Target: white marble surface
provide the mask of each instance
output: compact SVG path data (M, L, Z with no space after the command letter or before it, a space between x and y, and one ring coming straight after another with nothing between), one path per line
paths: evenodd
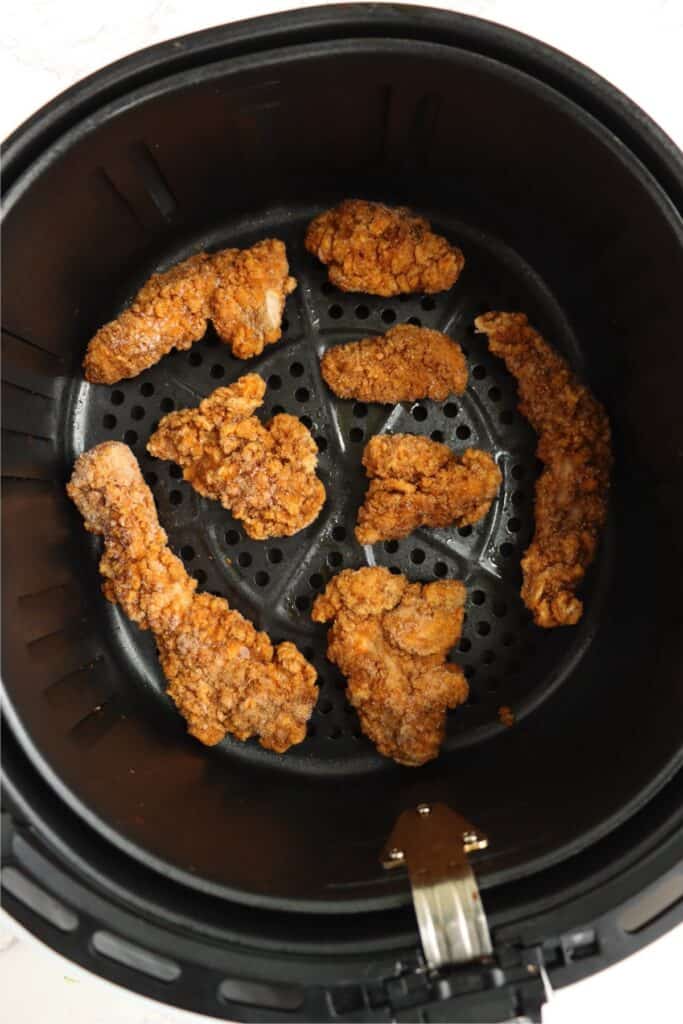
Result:
M4 137L40 106L87 74L135 50L174 36L232 20L292 8L296 1L244 0L119 0L115 3L72 0L11 0L5 5L0 44L0 138ZM544 0L473 0L466 2L433 4L502 22L552 44L591 66L639 103L679 145L683 146L683 0L575 0L571 3L554 3ZM0 1019L17 1024L191 1024L207 1018L169 1009L102 982L61 959L24 934L0 910ZM544 1013L545 1024L599 1024L616 1021L620 1024L681 1024L683 1013L680 978L683 961L683 928L679 928L623 963L556 994ZM304 1L297 6L315 6Z

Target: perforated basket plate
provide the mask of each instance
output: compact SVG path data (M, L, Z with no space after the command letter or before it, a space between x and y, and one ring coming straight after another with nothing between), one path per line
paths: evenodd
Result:
M145 273L164 269L197 250L249 245L267 235L284 239L298 287L286 304L282 340L251 361L236 360L210 328L205 338L186 353L173 353L141 376L110 387L80 383L71 403L69 431L73 455L102 441L115 438L130 445L140 462L171 544L203 589L225 597L276 641L293 639L319 672L320 695L306 741L278 759L288 769L353 772L388 764L361 733L357 716L345 698L343 677L325 658L327 628L310 622L311 603L335 572L377 563L421 582L439 578L462 578L469 593L463 637L451 657L462 665L470 683L469 703L449 714L444 751L475 742L506 728L498 719L501 706L509 706L518 721L563 679L587 642L596 601L598 565L582 590L587 610L579 627L545 632L535 627L521 602L519 560L533 533L533 488L538 472L533 431L517 412L516 384L501 362L489 354L485 338L474 334L473 317L489 309L525 310L534 324L577 365L581 359L565 320L540 280L509 250L459 223L432 218L434 227L462 246L468 262L458 283L446 294L388 299L340 292L327 282L326 270L303 249L304 228L318 208L275 208L259 219L219 228L174 251ZM196 404L213 390L252 370L261 374L268 384L262 419L284 411L295 414L311 429L320 450L319 470L328 498L317 521L294 537L255 543L219 504L201 498L183 480L179 466L151 458L144 446L162 414ZM489 514L473 527L417 531L407 539L362 548L352 533L367 483L361 461L364 445L374 433L409 432L441 440L459 452L472 445L492 452L504 476L500 493ZM322 382L318 359L329 346L385 332L391 325L407 321L444 331L461 344L470 364L467 393L446 401L380 406L336 399ZM132 678L157 697L167 713L172 713L151 635L140 631L109 605L113 638ZM278 758L251 741L243 745L228 737L217 749L230 755L260 760ZM144 277L132 281L111 312L112 317L143 283ZM91 572L95 574L100 542L94 542Z

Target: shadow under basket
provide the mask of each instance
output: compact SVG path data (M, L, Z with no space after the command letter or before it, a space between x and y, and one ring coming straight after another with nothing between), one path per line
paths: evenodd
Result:
M44 941L100 975L159 999L232 1020L498 1019L539 1013L542 965L558 986L622 957L683 917L681 894L672 883L682 852L681 536L682 356L678 293L683 279L681 154L636 108L590 72L534 41L485 22L421 8L346 4L291 13L212 30L142 52L84 81L27 122L6 144L3 280L3 878L5 907ZM109 438L127 442L138 457L173 548L204 590L224 596L275 640L293 639L319 672L320 695L305 742L281 756L230 738L208 750L189 738L165 691L153 641L100 596L100 540L87 535L64 489L78 453ZM450 714L441 757L419 770L402 768L378 756L345 698L343 678L325 658L326 629L310 622L311 603L335 572L371 561L420 580L463 578L469 592L464 635L452 656L469 676L470 701ZM586 611L578 627L545 631L534 626L519 597L521 556L532 535L536 437L518 413L515 382L473 329L474 316L489 309L522 310L590 386L610 412L615 458L608 527L581 592ZM318 521L292 538L253 542L227 511L195 494L174 465L153 459L144 449L158 418L253 370L269 384L260 416L285 411L300 416L316 438L328 499ZM287 300L282 340L251 361L236 361L212 330L188 352L175 352L138 377L109 387L85 383L80 365L89 336L124 307L148 276L201 249L246 246L267 235L284 239L298 288ZM423 970L407 875L383 870L378 856L401 810L434 801L451 805L489 836L490 847L473 859L498 963L460 968L445 987ZM487 517L472 528L424 531L365 550L354 541L353 526L366 484L360 459L368 437L385 430L424 434L460 450L472 445L492 452L503 474L501 493ZM450 292L385 299L337 291L302 243L309 218L348 195L408 204L465 251L466 269ZM334 399L321 380L318 360L325 349L405 321L445 331L462 344L471 374L464 396L387 407ZM514 712L514 727L501 725L501 706Z

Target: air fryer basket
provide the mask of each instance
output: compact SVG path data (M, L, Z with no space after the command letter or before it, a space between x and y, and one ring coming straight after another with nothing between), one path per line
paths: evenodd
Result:
M267 19L156 48L94 78L48 109L9 142L3 273L4 679L10 786L22 823L37 813L54 849L80 849L78 874L90 875L94 848L135 905L138 881L162 917L171 905L210 915L223 905L235 932L276 947L282 930L303 951L327 947L385 950L414 943L406 879L381 870L378 853L400 810L425 800L448 802L489 834L492 845L476 864L491 920L512 920L517 904L547 908L605 857L615 865L681 819L680 797L669 798L681 765L680 604L680 457L683 429L678 392L681 369L676 287L682 278L679 157L605 86L552 52L485 23L425 10L354 5ZM305 742L281 756L229 739L210 751L190 739L166 695L153 643L99 594L99 540L87 537L63 490L76 454L107 438L130 443L152 489L171 544L204 589L223 595L276 639L294 639L319 671L320 697ZM578 628L544 631L534 627L519 598L519 558L533 531L534 435L516 411L515 383L472 327L478 312L519 308L562 351L609 408L616 458L609 525L583 589L585 614ZM345 700L343 678L325 659L325 628L310 623L311 600L335 572L375 561L419 580L456 576L469 586L466 627L454 658L464 666L472 690L468 704L451 714L441 758L420 770L401 768L377 755ZM236 361L210 330L201 343L114 387L85 384L79 365L89 336L124 306L148 275L202 248L247 245L266 235L284 239L299 287L286 303L284 339L251 362ZM157 419L251 370L268 380L264 414L285 410L300 416L317 438L328 500L318 521L291 539L252 542L227 512L193 493L176 466L153 459L144 448ZM360 460L365 440L381 430L412 432L492 451L503 473L502 495L474 529L419 531L407 540L362 549L352 535L365 484ZM408 203L465 250L466 269L451 293L387 300L337 292L302 244L312 214L348 195ZM420 402L388 408L333 399L320 379L319 356L329 345L374 334L405 321L445 330L461 343L471 366L467 394L443 403ZM661 824L636 825L672 798ZM43 789L63 810L49 826ZM512 707L517 723L508 729L498 719L501 705ZM74 829L78 840L57 839L58 829Z

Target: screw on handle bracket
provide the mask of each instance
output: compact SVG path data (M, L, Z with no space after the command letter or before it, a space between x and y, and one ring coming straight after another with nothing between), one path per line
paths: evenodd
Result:
M492 948L485 911L482 905L477 883L467 855L486 848L489 840L462 816L445 805L438 804L422 804L401 813L380 858L384 868L408 867L415 911L425 958L431 969L447 964L459 964L492 955Z

